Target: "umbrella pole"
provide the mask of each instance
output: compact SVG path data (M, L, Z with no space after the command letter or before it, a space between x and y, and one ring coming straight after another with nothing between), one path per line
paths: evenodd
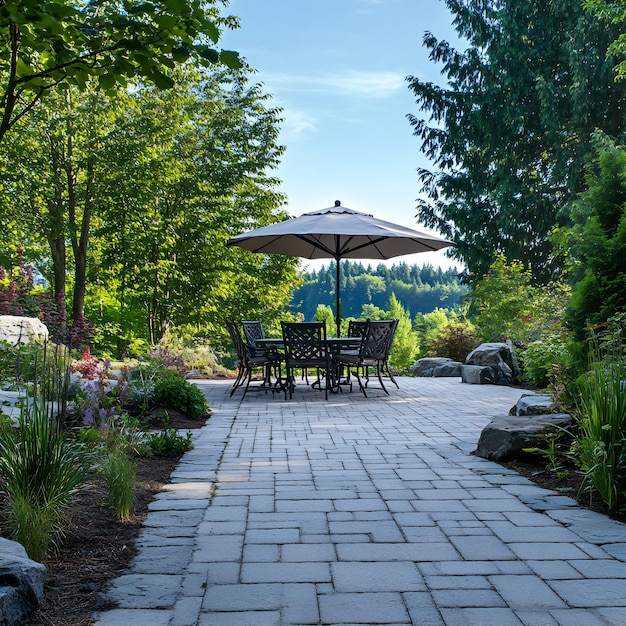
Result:
M336 336L339 338L341 335L341 326L340 293L340 258L336 256L336 321Z

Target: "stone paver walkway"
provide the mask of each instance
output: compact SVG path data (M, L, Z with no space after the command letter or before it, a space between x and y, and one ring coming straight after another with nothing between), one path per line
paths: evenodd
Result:
M97 616L96 626L232 626L364 624L480 626L565 626L626 625L626 526L580 508L570 498L540 488L512 471L470 454L484 425L493 417L507 413L523 392L516 388L462 384L459 379L404 379L388 398L374 388L367 399L357 392L338 394L325 403L321 392L299 387L292 401L251 391L242 403L240 391L230 399L228 381L199 381L214 414L194 437L195 449L186 454L172 477L173 483L153 503L132 569L115 580L109 595L120 607Z

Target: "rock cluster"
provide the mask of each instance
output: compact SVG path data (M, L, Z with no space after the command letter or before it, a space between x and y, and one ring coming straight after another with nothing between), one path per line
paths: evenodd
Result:
M429 377L461 377L462 382L470 384L499 384L508 385L521 383L521 377L513 345L509 342L504 343L483 343L470 353L467 357L465 363L456 362L449 358L433 357L428 357L420 359L413 365L412 370L414 376Z
M539 436L571 427L573 422L572 416L567 413L560 413L550 412L558 409L549 395L524 395L511 410L509 415L495 418L482 430L475 454L486 459L498 461L523 457L527 455L526 449L530 448L543 447Z

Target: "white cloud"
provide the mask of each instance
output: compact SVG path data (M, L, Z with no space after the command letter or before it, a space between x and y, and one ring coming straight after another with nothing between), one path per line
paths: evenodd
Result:
M283 109L281 117L283 118L281 125L281 136L280 141L286 143L301 140L317 132L318 128L318 121L316 117L306 111L295 108L286 103L275 100L275 104Z
M289 91L326 93L335 95L358 96L364 98L385 98L405 88L404 75L393 72L347 72L341 73L307 76L290 74L274 74L265 76L265 81L269 86L275 85L283 91Z

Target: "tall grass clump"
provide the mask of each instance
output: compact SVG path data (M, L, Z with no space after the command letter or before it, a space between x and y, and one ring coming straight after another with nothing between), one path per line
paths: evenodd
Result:
M58 540L63 537L65 525L64 515L78 487L86 478L82 447L67 440L60 421L49 416L45 400L40 396L30 399L28 408L22 408L17 426L5 419L0 426L0 478L9 503L9 519L12 537L24 546L30 559L44 561L56 548Z
M136 465L126 452L123 447L118 447L106 452L101 464L102 474L107 484L109 495L109 503L115 512L116 518L120 521L128 521L133 511L133 492L137 471Z
M601 337L591 336L589 343L589 357L587 371L577 379L574 388L575 414L579 430L577 445L579 463L585 474L587 486L599 494L610 512L615 512L624 505L626 497L626 354L619 327L609 321L608 330Z

